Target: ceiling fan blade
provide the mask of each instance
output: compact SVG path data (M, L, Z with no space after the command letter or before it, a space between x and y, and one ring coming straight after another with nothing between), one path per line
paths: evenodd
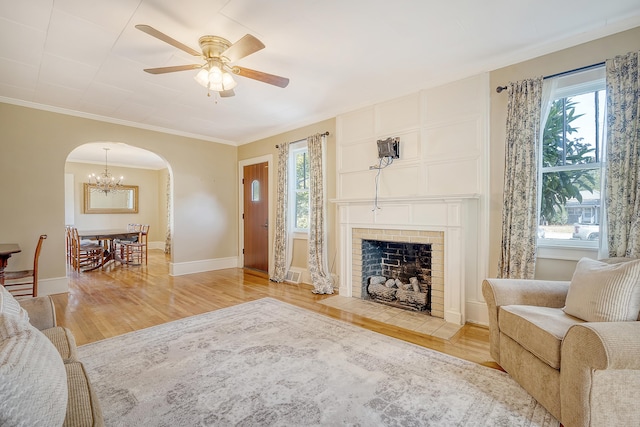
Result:
M234 74L249 78L273 85L284 88L289 84L289 79L287 78L258 71L238 66L233 66L232 71Z
M142 24L139 24L134 27L152 36L173 46L190 54L194 56L202 56L202 53L172 38L150 26Z
M190 64L188 65L184 65L164 67L144 69L145 72L152 74L161 74L189 70L198 69L203 67L203 65L197 64Z
M235 91L234 93L233 89L229 89L231 90L221 91L219 93L220 97L230 97L235 96Z
M249 34L247 34L225 50L221 55L228 58L230 62L234 62L249 55L258 51L266 47L260 40L255 37Z

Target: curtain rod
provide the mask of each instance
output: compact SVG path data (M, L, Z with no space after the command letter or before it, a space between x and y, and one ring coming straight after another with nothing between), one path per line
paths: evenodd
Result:
M327 131L319 135L321 136L325 136L325 137L329 135L330 134L329 131ZM280 147L278 143L277 145L276 143L275 148L279 148Z
M599 67L606 64L605 62L597 63L581 67L575 69L554 74L542 77L546 79L572 74L578 72L587 70L593 68ZM497 93L500 93L508 88L507 86L499 86L495 89Z

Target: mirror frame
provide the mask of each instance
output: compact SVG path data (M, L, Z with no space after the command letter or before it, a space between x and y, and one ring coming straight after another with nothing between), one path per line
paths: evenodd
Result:
M121 187L126 190L133 190L133 202L134 206L131 208L101 208L91 207L91 194L94 192L90 190L96 187L94 184L84 183L84 214L127 214L138 213L138 186L130 185L122 185Z

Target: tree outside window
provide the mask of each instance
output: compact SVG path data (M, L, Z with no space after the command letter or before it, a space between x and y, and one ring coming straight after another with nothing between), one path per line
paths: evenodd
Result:
M295 222L294 229L301 231L306 231L309 227L309 164L307 146L293 151L293 157L295 168L295 185L294 189L295 199Z

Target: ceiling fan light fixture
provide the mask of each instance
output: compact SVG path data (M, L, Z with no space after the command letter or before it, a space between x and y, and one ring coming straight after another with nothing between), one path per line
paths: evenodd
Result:
M210 90L216 91L218 92L230 90L236 87L237 83L229 72L221 70L220 68L214 65L209 69L203 68L198 72L194 78L199 84Z
M214 84L218 84L222 83L223 77L223 71L219 68L217 66L213 66L209 72L209 81Z
M225 71L222 75L222 80L223 90L230 90L236 87L237 83L234 79L231 73Z
M204 87L207 88L209 84L209 72L206 68L202 68L196 75L194 78L196 82L197 82Z

